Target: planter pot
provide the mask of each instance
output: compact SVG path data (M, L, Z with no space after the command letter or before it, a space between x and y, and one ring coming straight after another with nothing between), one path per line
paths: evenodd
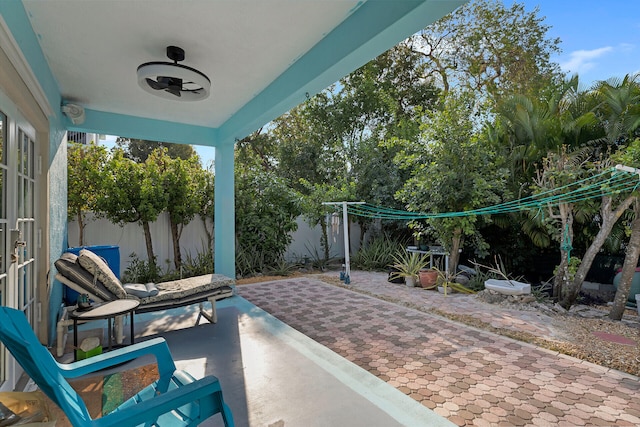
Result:
M531 294L531 285L513 280L507 280L489 279L485 281L485 288L491 290L495 291L502 294L511 295L522 295Z
M416 279L414 276L407 276L409 277L405 277L405 283L407 287L415 287Z
M421 286L426 289L434 289L437 284L438 272L434 270L421 270L419 274Z

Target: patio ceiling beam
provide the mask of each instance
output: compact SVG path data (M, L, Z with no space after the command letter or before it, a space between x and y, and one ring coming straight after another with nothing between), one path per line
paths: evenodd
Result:
M73 125L70 120L65 118L67 130L114 135L135 139L140 139L163 142L210 146L215 146L217 141L217 129L207 127L127 115L85 109L85 119L83 123L78 125Z

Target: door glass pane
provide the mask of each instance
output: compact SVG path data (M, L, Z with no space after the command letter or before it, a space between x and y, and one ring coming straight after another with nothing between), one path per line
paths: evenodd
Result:
M6 166L6 155L5 157L6 149L6 116L0 111L0 163Z
M7 305L7 263L8 265L6 249L7 231L6 198L7 166L6 158L7 148L7 123L6 116L0 111L0 305L4 306ZM3 383L7 377L7 358L6 360L7 352L3 345L0 344L0 383Z

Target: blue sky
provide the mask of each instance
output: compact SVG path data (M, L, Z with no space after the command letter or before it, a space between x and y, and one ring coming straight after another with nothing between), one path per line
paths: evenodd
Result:
M579 75L582 87L587 87L599 80L606 80L613 77L622 78L627 74L640 73L640 0L524 0L526 10L532 10L536 6L540 7L538 16L545 17L544 23L552 27L549 31L549 36L561 38L562 53L551 59L559 63L564 71Z
M553 57L553 61L559 63L563 71L579 75L581 87L587 88L597 81L613 78L622 78L627 74L640 73L640 0L524 0L525 8L531 12L537 5L539 9L538 17L545 17L543 23L550 26L549 37L560 37L562 53ZM210 147L194 146L206 167L214 157L214 148ZM509 5L511 1L504 1Z

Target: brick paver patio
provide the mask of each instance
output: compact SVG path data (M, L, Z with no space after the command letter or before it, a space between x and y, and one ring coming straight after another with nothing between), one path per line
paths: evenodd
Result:
M304 277L279 281L238 286L238 294L296 329L397 388L442 416L459 425L498 426L543 425L552 426L604 425L629 426L640 425L640 383L639 378L444 319L440 317L357 292L328 284L312 277ZM473 297L458 295L445 298L436 293L390 284L378 273L353 273L351 287L384 297L400 298L413 304L431 304L473 315L497 326L524 330L552 338L556 333L540 314L499 309L473 301Z

